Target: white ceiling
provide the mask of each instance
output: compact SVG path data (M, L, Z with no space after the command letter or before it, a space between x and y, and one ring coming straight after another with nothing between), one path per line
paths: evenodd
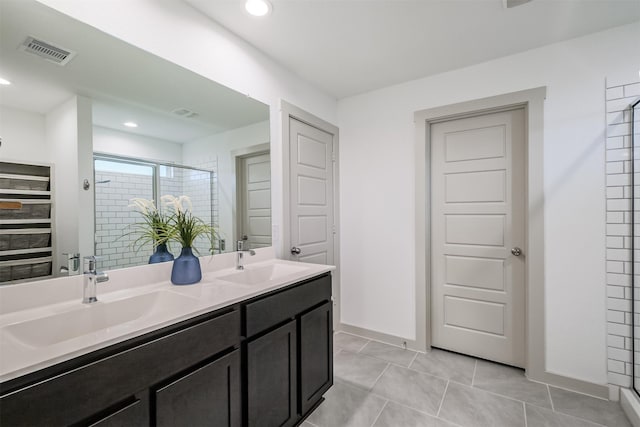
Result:
M77 94L93 98L93 124L124 131L181 143L211 134L252 124L269 119L268 106L128 44L68 17L32 0L0 0L0 76L13 82L11 86L0 86L0 104L43 114ZM29 34L78 53L66 66L59 66L17 49ZM187 119L171 114L174 109L185 108L198 113L197 118ZM125 121L136 121L140 126L132 130L121 125Z
M244 0L184 0L299 75L337 97L341 98L402 82L459 68L640 20L640 0L536 0L511 9L504 9L502 0L273 0L273 11L271 15L261 18L249 16L244 10Z

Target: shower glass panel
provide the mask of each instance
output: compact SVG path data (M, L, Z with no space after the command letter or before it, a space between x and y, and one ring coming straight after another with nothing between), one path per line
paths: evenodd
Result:
M632 173L632 210L633 214L632 227L632 261L631 265L632 273L632 310L633 314L632 319L633 328L632 326L633 382L633 387L636 393L639 394L640 386L640 99L630 106L632 153L631 171Z
M167 195L179 196L185 195L191 198L193 214L208 224L216 226L217 216L213 201L214 187L214 172L182 166L161 164L134 159L99 155L94 158L95 188L95 253L99 260L99 267L106 270L146 264L153 251L152 244L140 246L134 244L138 236L132 233L132 224L142 221L140 214L130 206L132 198L142 198L152 200L164 210L160 196ZM212 254L211 245L208 239L201 237L194 242L194 249L201 255ZM174 242L169 245L170 250L177 258L181 248ZM214 242L214 247L219 247L218 242Z
M95 183L95 253L101 262L101 268L108 269L129 267L143 264L148 261L149 253L152 249L151 244L136 251L133 246L136 236L126 233L131 230L130 226L140 219L139 215L129 207L130 200L134 198L154 199L155 169L152 165L123 161L125 160L95 159L94 163Z
M192 203L192 213L203 221L208 224L214 224L214 206L212 202L213 187L212 172L203 170L194 169L172 166L160 166L159 193L160 196L169 194L176 196L185 195L189 197ZM201 255L206 255L210 254L211 242L207 239L203 237L199 237L194 243L194 249ZM180 248L175 245L171 249L177 257Z

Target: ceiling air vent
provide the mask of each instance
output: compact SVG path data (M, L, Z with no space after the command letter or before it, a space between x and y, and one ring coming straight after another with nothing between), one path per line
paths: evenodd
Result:
M504 8L511 8L519 6L526 3L530 2L532 0L503 0L503 4Z
M193 111L186 108L180 108L173 110L171 113L178 116L186 118L193 118L198 116L199 114L198 113Z
M51 43L36 39L36 38L29 36L18 49L41 57L49 61L62 66L66 65L76 54L75 52L56 46Z

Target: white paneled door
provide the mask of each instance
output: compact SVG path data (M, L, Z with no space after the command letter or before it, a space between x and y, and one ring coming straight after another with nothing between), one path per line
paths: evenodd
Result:
M239 239L248 240L250 248L255 248L271 246L271 181L270 156L269 152L255 155L242 157L238 159L237 167L239 171L238 175L239 207Z
M521 248L525 246L524 221L525 185L525 168L524 109L519 109L436 123L431 126L432 213L431 269L432 346L472 355L523 368L525 360L525 289L524 280L526 255Z
M291 117L289 138L290 166L290 224L291 258L298 261L323 264L334 264L333 233L334 223L333 188L333 135L302 122Z

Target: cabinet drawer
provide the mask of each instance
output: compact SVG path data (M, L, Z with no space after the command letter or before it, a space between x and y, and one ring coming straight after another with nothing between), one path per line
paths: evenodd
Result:
M234 310L138 346L82 366L60 375L2 397L0 401L0 425L14 426L23 425L33 426L44 425L51 426L66 425L85 419L102 410L133 395L138 391L160 382L213 355L240 342L240 313Z
M331 275L326 275L313 280L256 301L246 304L245 308L246 320L246 336L250 337L302 312L324 301L330 300L331 296Z

